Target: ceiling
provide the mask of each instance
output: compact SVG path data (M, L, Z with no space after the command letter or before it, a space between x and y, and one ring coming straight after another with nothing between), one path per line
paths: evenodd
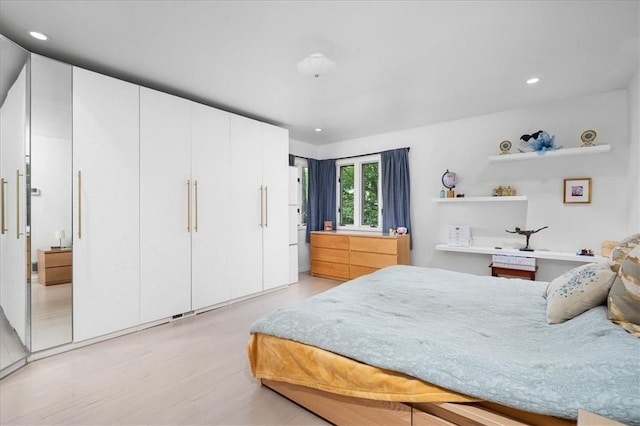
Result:
M0 32L30 51L288 128L292 139L314 144L329 143L606 91L626 88L638 68L640 52L640 1L618 1L270 1L160 1L0 0ZM318 51L337 63L337 70L317 78L298 73L297 62ZM27 35L34 28L51 36L48 42L39 42ZM537 75L541 82L530 86L524 80Z

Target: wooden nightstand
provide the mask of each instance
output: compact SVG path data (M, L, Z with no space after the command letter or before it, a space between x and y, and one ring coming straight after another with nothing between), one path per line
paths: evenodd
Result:
M72 248L64 248L62 249L56 249L48 250L38 249L38 282L43 285L49 285L67 283L72 281Z

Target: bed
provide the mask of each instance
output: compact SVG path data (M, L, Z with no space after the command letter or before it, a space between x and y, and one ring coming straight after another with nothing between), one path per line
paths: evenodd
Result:
M267 386L333 422L340 424L506 424L518 418L513 424L574 424L580 409L628 424L640 425L640 340L607 319L607 306L597 306L568 321L551 325L545 320L547 309L546 290L549 283L473 275L431 268L393 266L356 279L299 303L279 309L252 324L248 351L252 374Z

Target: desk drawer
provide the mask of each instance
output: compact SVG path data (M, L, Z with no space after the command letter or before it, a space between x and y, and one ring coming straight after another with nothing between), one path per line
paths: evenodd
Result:
M385 254L358 252L352 251L350 254L351 265L362 266L373 268L381 268L393 265L397 265L397 256L393 255Z
M313 260L325 261L343 264L349 264L349 251L345 250L341 250L325 248L321 248L313 247L311 251Z
M322 234L312 233L310 236L310 243L312 247L319 247L335 249L349 250L349 235L326 234Z
M393 238L358 237L353 235L351 238L351 251L356 251L397 255L397 248L398 244L397 239Z
M336 278L345 280L349 279L349 264L340 264L315 260L311 260L311 271L313 276L317 275Z

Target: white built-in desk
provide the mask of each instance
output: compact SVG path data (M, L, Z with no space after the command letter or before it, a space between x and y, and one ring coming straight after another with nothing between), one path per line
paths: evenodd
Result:
M569 252L560 252L543 250L527 251L522 251L515 249L497 249L493 247L474 246L468 247L459 247L449 246L445 244L440 244L436 246L436 250L444 251L468 253L487 254L491 255L496 254L508 255L541 259L556 260L589 263L595 262L598 263L604 263L608 261L608 258L599 255L591 256L584 256Z

